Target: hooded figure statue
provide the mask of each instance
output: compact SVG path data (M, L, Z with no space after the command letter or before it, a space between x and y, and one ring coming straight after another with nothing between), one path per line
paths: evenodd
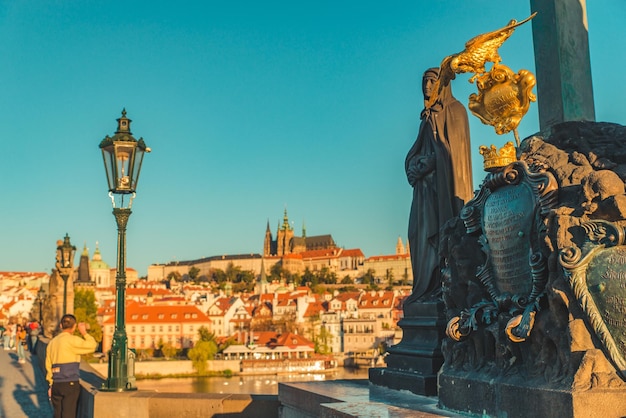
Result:
M409 151L405 161L405 168L409 184L413 187L413 199L409 219L408 235L413 275L413 287L411 296L407 299L407 303L432 299L439 296L441 290L439 244L439 230L450 218L457 216L465 203L473 196L469 126L467 112L464 106L453 97L449 84L442 89L436 102L430 107L426 107L434 84L439 74L439 68L430 68L423 74L422 87L425 107L420 116L421 122L416 141Z

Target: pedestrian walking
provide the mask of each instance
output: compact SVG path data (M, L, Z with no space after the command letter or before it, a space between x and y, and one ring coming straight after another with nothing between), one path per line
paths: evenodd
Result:
M30 350L34 355L36 346L40 332L40 326L38 322L34 321L29 324L30 333L29 331L30 343Z
M93 337L87 333L85 322L77 323L75 316L67 313L61 319L60 324L61 332L49 342L46 352L46 379L50 385L48 395L51 400L54 411L54 418L75 418L80 394L79 374L81 354L93 353L97 347L97 343ZM82 337L74 335L77 328Z
M9 345L11 350L15 350L16 348L15 340L16 338L17 326L17 322L13 323L13 321L10 326L11 332L10 336Z
M9 322L3 336L4 342L4 350L10 350L11 348L12 335L13 325L15 325L11 322Z
M26 362L25 359L25 352L27 345L27 335L26 331L22 325L17 324L16 328L15 339L15 344L18 357L18 363L22 364Z

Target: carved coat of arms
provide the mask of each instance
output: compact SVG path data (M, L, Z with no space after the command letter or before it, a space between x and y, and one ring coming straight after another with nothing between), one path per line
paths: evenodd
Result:
M546 256L541 240L544 217L557 199L557 186L554 177L548 172L535 173L530 171L524 162L517 161L500 170L489 174L475 197L464 207L461 216L468 234L479 234L479 242L485 255L485 261L479 268L476 275L489 294L490 300L484 300L463 311L449 321L447 333L453 340L459 341L478 328L481 322L488 323L504 312L510 313L512 317L506 329L507 336L516 343L525 340L531 331L539 299L543 294L547 279Z

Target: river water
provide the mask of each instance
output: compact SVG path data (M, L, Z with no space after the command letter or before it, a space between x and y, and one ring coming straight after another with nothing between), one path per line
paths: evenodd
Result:
M173 378L151 379L137 380L137 387L141 390L154 390L159 392L194 393L219 393L242 394L278 394L278 383L287 382L317 381L347 379L368 379L368 368L352 369L339 368L334 371L326 373L300 373L273 375L254 375L223 377Z

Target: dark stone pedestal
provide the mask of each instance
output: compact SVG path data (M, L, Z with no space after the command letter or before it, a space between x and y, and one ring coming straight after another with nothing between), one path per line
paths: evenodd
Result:
M441 342L444 337L446 322L443 303L439 301L406 304L404 308L404 318L397 323L403 329L403 336L400 343L389 348L385 359L387 367L369 369L369 380L373 384L399 390L407 390L419 395L432 396L437 395L437 374L443 363L443 356L441 350Z
M442 409L458 412L472 416L481 416L516 418L541 417L617 418L626 416L626 392L622 389L565 390L535 386L530 383L508 383L498 378L492 378L474 373L447 371L444 367L439 376L439 405Z

